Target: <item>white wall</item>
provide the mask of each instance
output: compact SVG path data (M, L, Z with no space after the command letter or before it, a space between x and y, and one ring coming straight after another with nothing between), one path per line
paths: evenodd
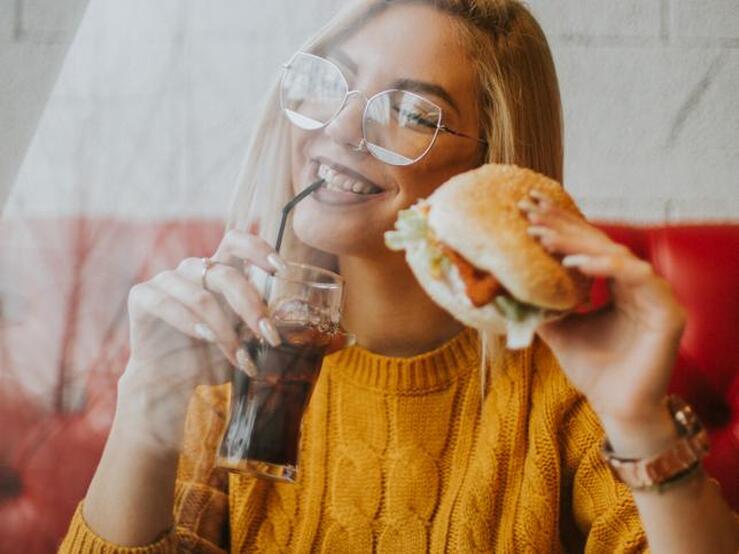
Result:
M0 0L0 209L12 185L52 89L67 50L73 39L88 0Z
M198 0L92 0L22 169L11 202L10 212L51 213L82 211L144 217L223 215L265 84L283 60L343 2L335 0L252 2L229 0L215 3ZM590 216L638 221L739 218L739 0L530 0L530 5L550 38L560 77L566 116L566 184ZM3 7L0 35L43 53L44 44L27 35L8 34ZM21 0L14 5L33 6L36 0ZM27 18L44 16L28 8Z
M529 3L550 37L560 77L566 121L566 183L590 215L609 218L651 221L712 218L739 218L739 0L533 0Z

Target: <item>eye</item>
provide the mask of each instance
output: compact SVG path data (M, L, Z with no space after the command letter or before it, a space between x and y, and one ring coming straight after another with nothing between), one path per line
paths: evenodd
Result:
M399 126L412 129L415 128L420 131L436 130L439 115L423 111L411 106L405 106L401 104L396 104L391 107L396 115L396 120Z

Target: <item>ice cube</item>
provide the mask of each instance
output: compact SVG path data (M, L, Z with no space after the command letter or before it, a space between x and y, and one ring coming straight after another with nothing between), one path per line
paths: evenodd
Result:
M273 306L271 310L271 318L276 321L291 322L298 322L316 326L321 326L326 320L330 321L330 316L326 311L299 298L285 298L277 301Z

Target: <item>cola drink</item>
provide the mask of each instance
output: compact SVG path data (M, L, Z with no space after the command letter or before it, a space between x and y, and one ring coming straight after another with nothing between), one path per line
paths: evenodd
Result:
M241 342L257 369L248 375L240 370L234 371L231 386L231 402L226 425L217 454L216 465L280 481L293 482L297 479L298 451L301 422L328 347L339 328L344 287L343 277L324 268L297 262L286 262L286 267L260 281L258 272L249 277L264 283L263 296L267 305L268 315L281 337L281 344L275 348L246 329Z
M230 419L219 448L217 464L223 466L286 481L294 480L297 463L300 427L303 415L319 373L326 350L336 330L336 326L322 322L307 323L275 320L275 324L283 342L276 348L255 336L243 343L258 369L258 376L250 377L240 371L235 371L232 383Z

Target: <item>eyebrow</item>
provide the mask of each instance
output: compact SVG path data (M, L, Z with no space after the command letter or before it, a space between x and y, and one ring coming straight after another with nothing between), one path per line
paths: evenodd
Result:
M458 107L449 93L440 85L412 79L399 79L392 83L391 88L396 88L413 92L420 92L434 95L444 100L459 114L459 110Z
M404 78L395 80L390 87L391 88L406 90L412 92L424 93L434 95L442 99L453 108L456 113L459 114L459 109L452 97L441 85L413 79ZM333 58L356 76L358 69L357 64L340 48L336 47L326 54L326 57Z

